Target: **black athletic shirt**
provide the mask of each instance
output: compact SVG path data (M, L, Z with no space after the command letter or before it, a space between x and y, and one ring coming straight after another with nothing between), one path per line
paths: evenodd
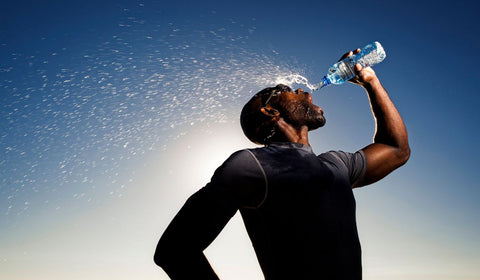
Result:
M198 197L209 197L209 201L215 201L216 215L232 217L239 208L266 280L289 279L345 279L354 280L361 279L361 250L356 227L355 201L352 189L364 175L366 168L366 160L363 152L349 153L338 151L332 151L318 155L314 154L309 146L293 143L277 143L261 148L237 151L217 169L209 184L197 193Z
M266 280L321 280L359 280L362 276L360 244L358 238L355 217L355 202L352 189L362 178L366 168L366 160L363 152L349 153L333 151L316 156L310 147L293 143L276 143L262 148L242 150L231 155L216 171L209 183L190 197L166 229L157 246L155 260L174 279L218 279L215 273L202 252L213 241L239 208Z

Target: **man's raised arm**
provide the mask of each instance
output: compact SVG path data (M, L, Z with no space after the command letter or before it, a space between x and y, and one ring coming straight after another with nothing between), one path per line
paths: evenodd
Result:
M356 67L357 76L351 82L358 84L365 88L368 94L373 115L375 119L376 127L374 138L374 142L362 149L366 155L367 165L367 169L363 181L357 186L364 186L375 182L381 179L397 168L406 163L410 155L410 150L408 142L408 134L404 123L399 113L385 90L381 84L374 71L369 67L363 69L358 63ZM358 50L352 53L356 53L360 50Z

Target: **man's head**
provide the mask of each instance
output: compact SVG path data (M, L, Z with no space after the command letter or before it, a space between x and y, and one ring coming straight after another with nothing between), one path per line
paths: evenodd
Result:
M313 104L311 95L301 89L293 91L290 87L280 84L275 87L265 88L252 97L244 106L241 115L241 125L245 134L252 142L260 144L267 144L283 137L276 127L276 123L282 117L287 123L295 128L299 128L303 126L307 126L309 131L325 125L325 119L321 108Z

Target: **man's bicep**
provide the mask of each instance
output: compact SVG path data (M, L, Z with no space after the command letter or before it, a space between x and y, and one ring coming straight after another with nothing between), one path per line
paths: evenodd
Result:
M394 170L399 167L403 164L402 159L398 155L397 148L387 145L379 143L373 143L362 149L364 151L367 163L367 168L363 179L361 185L366 185L374 183L383 178Z

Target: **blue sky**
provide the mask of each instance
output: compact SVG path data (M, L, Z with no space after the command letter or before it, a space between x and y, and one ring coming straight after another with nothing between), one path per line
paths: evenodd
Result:
M430 1L347 1L324 3L316 1L174 1L84 1L78 4L59 1L9 1L0 12L0 193L0 279L133 279L167 279L164 273L152 264L152 255L156 242L170 220L188 196L207 182L217 166L235 150L252 146L241 133L238 122L241 106L257 91L291 74L301 74L311 82L318 82L331 64L344 53L373 41L381 41L388 56L375 70L403 117L409 132L412 154L410 161L381 182L355 191L365 279L477 279L480 275L480 208L476 164L477 160L479 87L476 81L480 40L476 34L480 24L476 15L478 4L473 1L457 1L447 4ZM363 89L346 84L327 87L314 96L314 102L325 110L327 126L311 134L311 143L316 153L334 149L353 151L370 143L375 127ZM239 217L235 217L206 253L222 279L261 279L257 263Z

